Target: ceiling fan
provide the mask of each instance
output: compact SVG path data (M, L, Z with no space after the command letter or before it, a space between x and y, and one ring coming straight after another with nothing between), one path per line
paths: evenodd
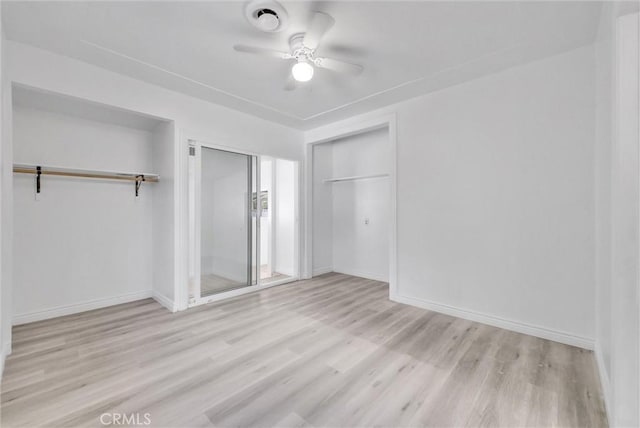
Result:
M263 56L288 60L292 59L296 61L291 68L291 76L294 80L290 79L285 89L290 90L295 89L295 82L307 82L313 78L315 66L336 72L357 75L364 71L362 66L331 58L317 57L315 53L323 36L333 25L335 21L330 15L320 12L316 12L306 33L295 34L289 39L290 52L284 52L261 47L242 45L235 45L234 49L239 52L254 54Z

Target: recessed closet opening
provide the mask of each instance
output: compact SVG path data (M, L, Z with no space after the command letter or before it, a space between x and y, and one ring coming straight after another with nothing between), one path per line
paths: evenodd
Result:
M312 245L312 263L314 276L329 272L337 272L387 282L390 278L391 216L392 212L390 175L393 155L389 134L389 128L385 127L314 144L312 148Z
M196 305L299 279L298 218L298 164L294 161L231 151L227 148L196 141L189 140L189 305Z
M79 99L16 85L13 89L13 222L14 323L18 324L146 298L154 297L172 310L174 297L173 204L174 127L172 122Z

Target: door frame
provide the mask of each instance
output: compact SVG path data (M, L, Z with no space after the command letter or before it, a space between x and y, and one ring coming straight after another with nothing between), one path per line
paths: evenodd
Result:
M200 269L199 252L194 251L194 246L199 245L199 226L199 211L200 167L196 165L195 171L195 212L196 228L194 236L196 242L191 242L190 232L186 233L187 247L186 255L188 260L187 279L185 284L187 303L186 308L219 301L276 286L298 281L300 277L300 265L301 261L300 252L301 223L300 218L300 161L276 156L269 154L263 154L221 144L212 143L205 139L193 137L183 138L187 159L186 171L187 181L187 204L189 204L190 185L189 180L190 169L189 160L189 147L196 146L196 157L201 147L249 156L256 157L256 166L251 173L258 175L255 182L259 196L260 182L260 165L262 156L268 157L274 160L279 159L290 161L294 163L294 193L295 197L294 204L294 216L295 220L294 231L294 263L295 271L292 277L263 284L260 279L260 228L259 223L260 217L256 216L256 248L249 251L255 251L255 259L257 279L256 284L230 290L207 296L189 297L190 282L189 271L194 262L194 274L199 275ZM191 226L191 214L187 212L185 225L188 231ZM256 215L260 214L261 208L259 202ZM199 285L199 279L196 284L198 294L200 294Z

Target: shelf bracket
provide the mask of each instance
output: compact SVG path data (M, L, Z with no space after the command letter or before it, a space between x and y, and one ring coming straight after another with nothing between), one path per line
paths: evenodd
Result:
M42 167L40 166L36 166L36 193L39 194L41 193L41 181Z
M137 197L139 196L139 192L142 182L146 181L145 180L145 176L143 175L137 175L135 181L135 196Z

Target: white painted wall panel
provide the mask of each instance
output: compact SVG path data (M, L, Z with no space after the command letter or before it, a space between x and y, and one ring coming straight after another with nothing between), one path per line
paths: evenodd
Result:
M640 108L639 104L640 88L640 30L639 15L635 13L618 18L615 27L616 77L615 83L616 113L614 124L616 132L613 148L612 165L613 169L612 244L611 314L612 364L611 376L613 421L614 426L638 426L640 422L640 223L640 162Z
M596 335L595 352L611 426L636 426L640 420L640 369L638 365L640 333L640 291L638 287L639 252L638 217L640 164L638 164L638 146L640 142L638 123L639 72L638 68L640 15L638 2L613 2L603 6L596 48L596 93L597 97L596 124L596 263L597 271L596 308Z
M594 336L594 196L593 192L594 110L594 49L587 47L473 81L403 104L399 110L398 130L398 252L399 291L402 295L453 306L566 333L591 340Z
M600 375L605 396L610 396L609 383L611 372L611 239L612 168L613 132L612 126L614 98L613 100L614 46L612 14L613 3L604 5L597 42L594 46L596 59L595 91L596 97L595 176L596 286L596 314L595 349L597 357L600 361Z
M175 169L176 153L175 143L177 138L175 124L171 122L158 125L153 134L152 153L153 172L160 175L160 182L150 185L144 186L143 192L153 191L152 239L153 285L153 290L155 297L173 310L175 306L175 260L176 254L175 241L175 205L174 207L176 173Z
M6 252L5 247L11 247L7 243L10 235L7 231L6 204L6 197L10 194L5 191L7 184L5 168L0 167L0 378L4 368L5 356L10 352L11 344L11 326L10 287L7 286L7 274L10 270L5 262ZM8 113L8 94L10 90L7 82L5 70L6 63L4 58L6 54L4 29L2 23L2 13L0 7L0 164L1 166L6 153L7 141L11 125L7 121L6 117Z
M312 198L313 222L312 226L313 232L312 251L313 257L312 264L313 274L325 273L333 270L333 196L331 186L323 183L324 179L333 177L333 167L332 144L322 144L313 147L313 179Z

